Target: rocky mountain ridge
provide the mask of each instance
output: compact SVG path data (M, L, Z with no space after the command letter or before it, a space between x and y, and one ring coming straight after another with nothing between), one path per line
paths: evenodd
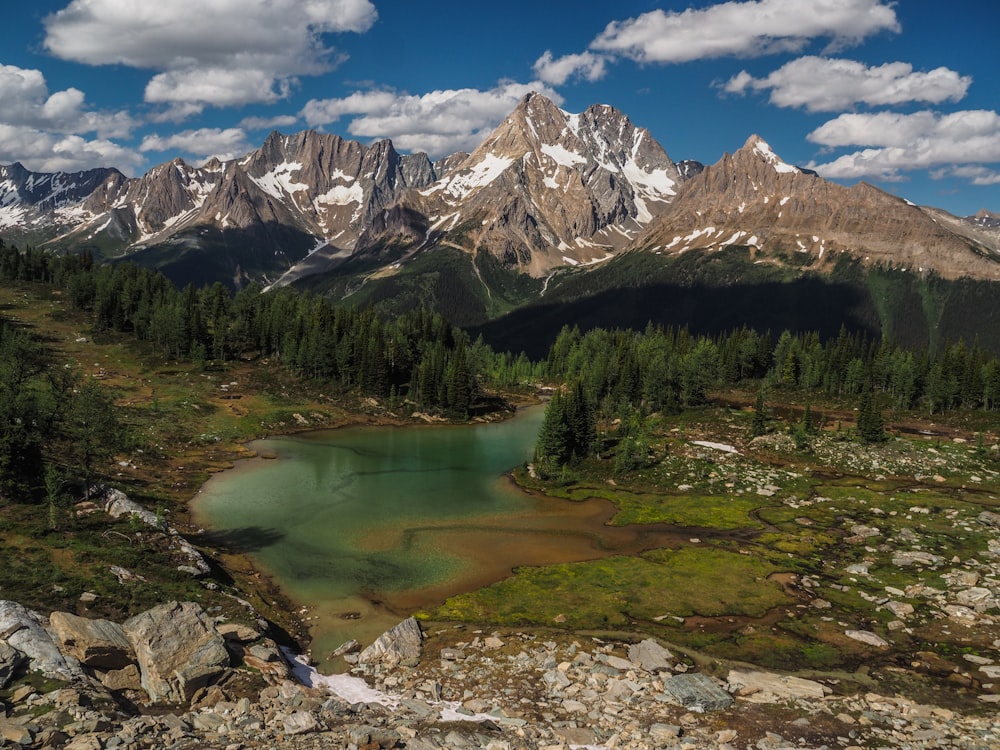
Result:
M751 247L752 256L764 262L779 262L775 254L801 254L812 268L831 267L842 253L863 258L864 263L924 273L931 270L946 278L967 277L1000 280L1000 246L983 232L941 210L923 209L863 182L847 188L782 161L764 140L754 134L737 152L727 155L692 178L667 214L654 221L634 246L654 253L679 254L694 249L711 250L734 245Z
M393 277L412 258L445 249L462 251L488 294L497 291L476 263L480 253L507 271L542 280L563 269L593 266L631 249L671 254L743 244L764 262L802 265L824 273L842 253L872 264L953 278L1000 279L1000 227L988 211L963 219L936 209L919 207L863 183L849 189L782 161L758 135L714 165L673 161L651 135L613 107L596 104L580 114L569 114L541 95L531 93L472 154L458 153L432 163L424 154L400 155L388 139L368 145L324 133L271 134L260 148L239 159L194 167L177 158L132 180L111 169L71 175L35 175L14 164L0 172L0 230L9 236L32 236L53 249L92 247L106 257L127 257L161 268L177 281L203 283L219 280L237 288L253 280L289 284L311 275L360 274L358 280Z
M676 165L646 129L635 127L622 112L606 105L596 105L575 116L563 111L543 96L529 93L510 116L471 154L440 180L403 198L402 204L427 219L429 232L451 240L471 253L487 251L504 265L540 277L556 266L585 264L603 259L625 246L653 217L663 212L683 182ZM375 244L385 237L375 235L368 240Z

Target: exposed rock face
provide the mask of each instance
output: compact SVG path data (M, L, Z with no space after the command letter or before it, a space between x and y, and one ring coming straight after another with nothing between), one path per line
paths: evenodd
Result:
M117 169L103 168L73 173L38 173L29 171L18 162L7 166L0 166L0 229L8 229L21 226L25 228L36 220L51 221L58 226L69 225L79 220L73 216L74 209L107 182L118 183L125 178Z
M107 670L117 670L125 667L134 661L132 649L121 626L108 620L83 618L67 612L53 612L48 620L65 653L70 654L85 666Z
M410 662L419 658L422 646L422 635L417 621L411 617L401 622L390 630L383 634L373 643L359 654L358 664L378 664L389 667Z
M964 276L1000 280L1000 256L995 245L960 228L958 218L947 224L916 206L865 183L846 188L782 161L760 137L753 135L736 153L729 154L688 181L667 212L656 220L633 246L659 253L680 253L695 249L719 249L732 245L749 246L757 258L778 262L777 255L795 253L807 257L812 268L830 268L842 252L871 263L921 272L934 271L947 279Z
M669 203L682 179L675 165L646 129L635 127L623 113L607 105L596 105L577 115L566 113L540 94L525 95L515 111L465 161L445 163L446 174L435 183L404 199L404 204L429 220L431 232L470 252L485 248L504 264L539 277L555 266L585 262L606 257L609 251L622 246ZM368 241L386 241L386 235Z
M141 674L141 683L153 703L181 703L189 701L196 691L218 677L229 664L229 656L222 637L215 631L209 618L197 604L171 602L157 607L127 620L123 625L124 631L136 654Z
M65 680L73 679L81 674L79 666L74 660L65 658L45 628L41 616L16 602L0 601L0 643L5 642L9 646L24 654L29 661L29 668L40 672L47 677Z

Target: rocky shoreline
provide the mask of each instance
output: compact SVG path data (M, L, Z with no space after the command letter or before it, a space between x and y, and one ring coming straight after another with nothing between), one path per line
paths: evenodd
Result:
M1000 746L1000 719L994 710L963 712L872 692L844 696L837 680L813 680L733 666L718 676L696 669L652 638L629 644L563 634L470 631L466 626L445 626L425 634L411 617L363 650L347 647L354 674L327 678L288 656L268 634L264 623L253 626L211 618L196 602L167 602L118 624L57 611L46 618L13 602L0 602L0 747L129 750L133 748L305 749L480 748L487 750L556 750L562 748L703 748L777 750L781 748L994 748Z

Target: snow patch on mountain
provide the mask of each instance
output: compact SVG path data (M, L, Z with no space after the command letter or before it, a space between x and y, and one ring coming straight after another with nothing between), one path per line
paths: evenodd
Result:
M571 168L578 164L585 164L588 159L575 152L571 151L561 144L543 144L540 149L544 154L560 165Z
M759 138L754 145L754 151L771 164L778 173L800 173L799 169L782 161L771 149L768 143Z
M318 205L328 204L345 206L355 203L362 203L364 196L364 189L356 182L350 186L336 185L324 194L316 197L315 202Z
M293 173L301 172L303 165L299 162L285 162L277 165L270 171L260 177L250 178L266 192L275 197L290 196L303 191L308 191L309 187L306 183L294 181Z
M478 162L470 167L450 176L421 192L424 195L430 195L440 190L458 200L462 200L474 191L488 185L503 173L515 161L510 158L488 153Z

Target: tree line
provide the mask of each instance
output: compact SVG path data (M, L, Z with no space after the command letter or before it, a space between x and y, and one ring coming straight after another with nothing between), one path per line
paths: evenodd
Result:
M924 409L929 415L959 408L992 411L1000 410L1000 360L977 345L959 341L942 346L939 352L907 350L887 340L877 341L842 329L838 336L821 342L819 334L783 332L778 336L745 327L717 336L693 336L685 329L649 326L645 331L595 329L582 334L577 327L564 327L550 349L544 365L545 377L551 382L568 384L549 404L536 449L536 457L542 464L565 465L597 449L595 424L602 420L616 423L617 459L625 468L640 459L649 440L644 429L644 415L656 412L668 413L708 403L708 391L725 386L802 392L849 400L860 407L859 435L867 442L876 442L882 434L880 408L889 407L905 410ZM583 407L566 408L575 401L585 402Z
M233 293L219 283L199 289L189 285L180 290L160 273L131 263L95 264L89 253L57 256L29 248L0 247L0 280L42 282L59 288L74 308L92 313L94 332L113 331L128 333L166 359L191 361L202 366L240 359L270 359L304 378L323 381L343 390L389 400L398 406L405 401L417 409L436 411L457 418L468 418L480 394L480 384L486 372L496 372L500 380L508 380L527 365L512 357L497 357L483 342L471 342L465 332L449 324L442 316L420 309L386 319L371 309L335 305L326 298L285 288L267 292L257 283Z

